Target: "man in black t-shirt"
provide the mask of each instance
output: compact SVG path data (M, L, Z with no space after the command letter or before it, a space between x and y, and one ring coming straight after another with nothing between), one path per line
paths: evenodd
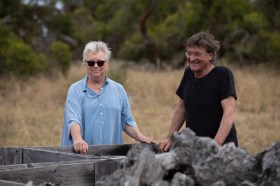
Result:
M188 65L185 70L184 75L176 92L179 97L179 101L175 109L173 118L167 138L162 141L160 145L161 152L168 151L172 143L171 136L182 127L185 120L186 122L186 126L193 130L197 136L205 136L213 138L219 145L222 145L229 142L233 142L237 147L238 145L237 135L234 123L234 117L235 103L237 98L236 93L234 79L232 72L228 68L220 66L214 66L213 62L215 61L220 45L211 33L207 32L201 32L190 37L185 45L186 53L185 53Z

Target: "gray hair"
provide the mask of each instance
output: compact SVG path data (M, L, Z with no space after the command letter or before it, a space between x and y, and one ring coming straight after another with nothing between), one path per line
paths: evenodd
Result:
M105 56L107 61L109 61L111 57L111 53L112 53L110 49L111 48L108 48L107 44L101 41L91 41L87 43L84 49L83 54L83 62L85 62L88 50L92 51L92 52L96 53L100 51L104 52Z

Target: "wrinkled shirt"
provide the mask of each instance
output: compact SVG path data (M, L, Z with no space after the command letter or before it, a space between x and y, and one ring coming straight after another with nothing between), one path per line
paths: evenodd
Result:
M89 145L98 144L122 144L123 140L122 133L126 124L135 127L136 123L132 115L130 106L127 94L122 85L106 77L105 82L98 93L96 93L90 89L86 85L88 77L86 75L83 79L75 83L70 86L66 100L64 116L64 125L62 135L62 145L73 145L73 141L71 136L70 129L73 124L79 124L81 129L82 137Z

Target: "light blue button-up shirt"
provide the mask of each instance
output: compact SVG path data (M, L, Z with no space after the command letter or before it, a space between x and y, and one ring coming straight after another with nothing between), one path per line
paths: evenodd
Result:
M106 77L105 83L103 85L98 94L87 87L86 83L88 78L86 75L83 79L71 85L68 91L65 108L64 119L64 125L62 135L62 145L73 145L73 142L70 131L71 126L76 123L80 125L83 139L90 145L97 144L122 144L123 140L122 133L126 124L132 126L136 126L136 123L132 115L127 94L122 85Z

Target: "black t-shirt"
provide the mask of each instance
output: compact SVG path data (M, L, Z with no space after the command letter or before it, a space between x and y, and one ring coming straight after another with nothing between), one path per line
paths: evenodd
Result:
M217 66L212 69L207 75L201 78L195 78L194 74L188 66L186 69L184 75L176 93L181 99L183 99L186 111L186 126L193 130L197 136L205 136L209 137L214 138L219 128L223 113L221 101L229 96L233 96L237 100L234 79L232 72L226 67ZM230 142L234 142L237 147L238 145L237 136L236 131L234 123L233 126L225 142L226 143Z

